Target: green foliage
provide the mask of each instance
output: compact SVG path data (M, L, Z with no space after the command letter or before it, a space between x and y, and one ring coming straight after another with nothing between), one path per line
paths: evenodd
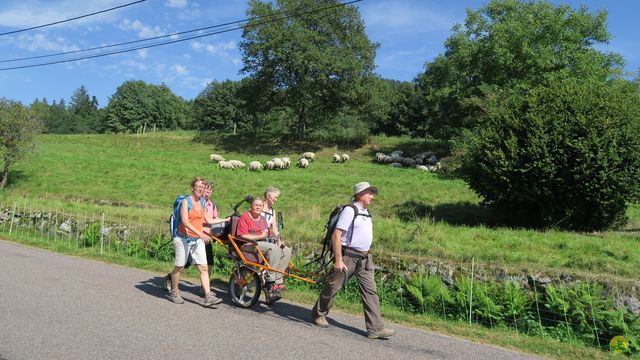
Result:
M356 7L351 5L341 6L337 0L279 0L274 3L252 0L249 5L248 16L254 18L274 16L273 21L251 20L244 29L240 46L244 64L242 72L251 76L255 96L252 100L261 105L262 113L278 107L288 107L295 115L294 133L300 138L304 137L307 130L312 130L346 106L357 107L362 105L364 96L363 82L373 74L376 45L368 41L363 22ZM275 17L278 12L292 13L292 17L287 18ZM322 7L323 11L309 11Z
M472 189L484 198L484 202L517 224L538 227L554 227L583 230L600 230L624 225L627 203L640 199L640 184L637 180L640 175L640 94L625 80L614 80L607 82L568 79L556 81L528 90L505 90L488 97L482 102L485 112L479 117L482 127L459 143L460 152L464 157L461 173Z
M503 313L502 313L504 320L517 329L526 325L524 324L530 315L530 307L532 303L532 298L521 288L520 284L514 281L507 282L496 292L497 296L497 301L503 309Z
M449 290L439 277L431 275L426 277L423 273L419 273L410 277L405 285L408 293L414 302L417 310L424 313L428 311L446 318L448 309L453 302L453 298Z
M445 54L425 65L425 73L418 75L416 81L421 99L422 108L432 130L438 137L452 137L464 129L474 128L480 124L476 116L483 111L482 107L472 102L474 98L485 96L487 89L507 89L528 88L560 78L594 78L603 80L618 72L623 61L619 55L601 52L595 49L594 45L605 43L611 38L606 27L606 11L590 14L585 6L575 10L566 5L556 6L546 1L493 0L477 11L469 11L464 26L457 25L445 43Z
M144 251L145 245L144 241L136 239L128 239L128 240L124 242L124 251L127 256L131 256L133 257L138 256L145 253Z
M337 117L326 124L319 129L312 131L308 136L309 141L317 144L321 144L327 146L335 145L348 148L358 148L368 143L370 139L370 135L368 125L356 116L348 115L338 115Z
M186 122L187 107L184 100L172 93L170 89L164 84L158 86L148 84L143 81L127 81L118 87L105 110L104 122L103 126L106 132L127 133L136 133L148 128L155 128L166 130L181 128Z
M92 223L87 226L82 236L82 245L88 247L92 247L96 245L100 239L101 233L101 225L98 223Z
M239 125L243 128L242 124L246 121L244 112L245 106L240 94L240 83L229 80L222 82L214 81L208 84L206 88L194 99L192 106L193 120L196 128L200 130L223 131L233 130L235 126Z
M34 136L42 130L42 124L36 113L16 102L0 99L0 160L2 160L2 167L0 170L0 188L4 188L7 183L10 171L17 161L25 157L27 153L33 149L34 141Z

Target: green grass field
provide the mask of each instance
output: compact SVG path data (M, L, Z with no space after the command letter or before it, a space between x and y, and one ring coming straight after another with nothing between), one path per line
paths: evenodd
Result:
M354 183L367 180L381 190L372 207L375 220L376 250L380 256L412 262L431 260L470 264L472 257L479 266L494 267L516 272L571 273L586 277L605 277L622 283L634 280L640 272L640 208L634 204L628 211L630 222L624 231L593 233L579 233L550 230L540 231L492 226L489 213L478 205L480 200L462 180L411 169L398 169L372 162L374 152L402 149L410 153L427 150L443 151L441 144L401 138L378 137L365 147L347 150L331 148L315 149L317 158L308 169L291 168L285 171L251 172L244 170L222 170L208 162L208 154L216 152L229 159L266 161L275 156L288 156L295 162L304 147L238 136L199 136L204 141L194 141L195 132L172 132L138 135L43 135L38 137L34 153L15 167L2 200L7 207L28 202L26 206L98 217L103 211L108 218L157 228L163 227L176 195L189 192L189 180L198 174L212 180L216 187L213 197L223 215L231 214L231 206L248 194L260 195L268 185L278 186L283 192L277 207L284 215L284 234L289 243L304 247L315 246L322 235L324 223L333 206L348 202ZM351 161L345 164L330 163L333 152L350 153Z

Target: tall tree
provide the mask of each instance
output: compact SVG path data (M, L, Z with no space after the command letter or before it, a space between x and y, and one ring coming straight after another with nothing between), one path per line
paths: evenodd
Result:
M3 163L0 172L0 189L6 186L11 168L31 150L33 146L33 137L42 130L42 124L35 112L19 103L6 100L7 99L0 99L0 157Z
M193 116L197 128L201 130L209 130L222 131L236 129L238 124L242 121L244 107L242 99L239 95L239 84L230 80L222 82L214 81L208 84L206 88L195 98L192 107Z
M69 109L74 118L75 128L73 132L82 133L97 132L98 108L97 100L94 96L91 100L87 90L83 84L81 87L75 90L71 98Z
M464 26L457 25L445 43L445 53L426 65L425 72L418 75L416 82L421 94L425 121L430 121L429 126L440 135L448 137L459 133L462 128L472 128L477 125L478 112L483 110L473 99L483 97L500 88L529 88L553 79L594 77L604 79L621 70L622 60L618 54L604 53L596 49L594 45L605 43L611 38L606 27L606 12L602 10L592 15L585 6L575 10L566 5L556 6L544 1L493 0L477 11L468 11Z
M285 106L296 114L296 133L299 138L303 138L308 127L316 126L321 121L338 112L342 107L362 102L362 82L373 74L375 53L378 45L369 41L365 32L365 26L356 7L349 5L342 5L336 0L276 0L275 3L251 0L247 16L252 18L261 17L250 21L243 31L243 39L240 44L244 65L242 73L249 74L262 97L261 101L270 109ZM280 12L287 13L284 18Z
M156 127L164 130L180 128L185 124L187 108L185 101L176 95L164 84L158 86L145 83L144 81L125 81L115 92L105 110L106 114L103 118L105 131L114 132L132 132L141 131L146 128Z

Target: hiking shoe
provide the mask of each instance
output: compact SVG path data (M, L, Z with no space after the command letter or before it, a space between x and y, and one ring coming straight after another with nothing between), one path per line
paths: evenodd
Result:
M387 328L384 328L380 330L372 333L368 333L367 336L368 338L372 339L387 338L395 334L395 330Z
M162 287L167 291L170 292L171 290L171 276L172 275L168 274L163 278L163 283Z
M179 290L171 290L169 294L169 299L173 302L177 304L181 304L185 302L184 301L183 298L182 298Z
M330 326L325 316L319 316L320 317L316 317L314 320L315 325L325 328Z
M218 298L213 291L211 291L205 295L205 300L203 304L204 307L211 307L222 302L222 299Z
M273 291L282 292L287 290L287 288L285 284L283 283L281 284L275 284L273 287Z

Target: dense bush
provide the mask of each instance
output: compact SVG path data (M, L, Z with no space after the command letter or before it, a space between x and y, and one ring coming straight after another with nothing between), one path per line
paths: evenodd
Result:
M599 230L620 226L625 223L626 203L639 199L640 184L637 180L640 174L640 95L631 83L619 79L608 82L566 79L559 80L528 90L491 90L492 94L479 101L484 110L477 120L481 125L475 133L469 133L458 145L458 152L463 157L461 173L473 190L483 197L485 203L519 225L584 230Z

